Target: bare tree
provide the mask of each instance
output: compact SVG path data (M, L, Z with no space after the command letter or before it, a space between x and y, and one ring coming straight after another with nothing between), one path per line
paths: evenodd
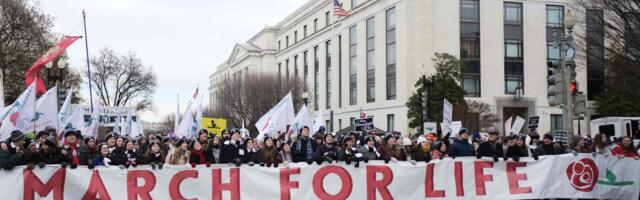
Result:
M102 104L109 106L124 106L131 105L128 103L133 103L137 110L150 110L154 111L153 102L151 98L154 91L157 86L156 76L153 70L142 65L141 61L132 51L124 55L120 55L108 48L104 48L97 57L92 57L91 62L92 66L91 79L94 88Z
M468 130L473 131L487 131L491 127L495 126L495 124L498 120L496 115L491 110L490 105L482 102L474 101L467 101L467 106L465 109L464 107L454 108L453 118L462 122L462 123Z
M38 7L28 5L29 0L0 0L0 69L2 73L5 93L5 102L10 103L14 101L25 88L24 74L31 65L45 52L53 45L51 40L55 38L49 33L52 26L52 21L50 17L42 12Z
M228 127L240 127L243 119L245 120L245 125L251 132L255 132L256 128L252 126L263 115L283 98L288 92L292 93L294 104L294 109L298 109L302 102L301 96L303 89L303 84L301 80L296 77L288 80L281 78L274 74L249 74L244 77L230 78L219 85L216 94L215 100L219 106L210 111L212 116L224 118L228 120Z

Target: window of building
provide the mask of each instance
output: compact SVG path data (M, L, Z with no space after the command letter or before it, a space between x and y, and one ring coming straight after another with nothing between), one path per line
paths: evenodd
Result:
M331 59L331 42L330 40L326 42L326 49L325 47L326 55L325 53L326 59L326 75L325 73L326 81L326 95L325 93L326 99L326 109L331 109L332 83L331 76L332 72Z
M351 0L351 8L354 9L358 7L363 1L364 0Z
M366 73L367 103L375 102L375 18L371 18L367 19L366 24L366 36L367 34L366 47L367 51L366 58L366 66L367 73Z
M387 10L386 13L386 94L387 100L395 100L397 92L396 83L396 13L395 7Z
M281 49L281 42L282 41L278 40L278 51L282 50Z
M357 103L357 26L353 26L350 28L349 45L349 53L350 55L349 62L350 86L350 99L350 105L356 105Z
M504 45L505 53L504 59L505 81L505 94L515 94L518 88L524 92L524 77L523 48L522 5L521 3L505 2L504 5L504 37L505 41Z
M303 38L306 38L307 36L307 25L304 25L303 28Z
M342 130L342 120L340 119L338 119L338 129L336 130Z
M332 126L332 124L330 120L325 120L325 123L326 127L325 127L328 132L332 132L333 131Z
M298 65L298 55L295 55L294 58L294 78L297 80L299 80Z
M319 46L315 46L314 49L314 98L315 102L314 104L314 108L316 111L319 110L319 103L320 97L319 88L320 84L319 79Z
M285 72L286 76L285 76L287 81L288 79L289 81L289 59L286 59L285 64L285 70L286 70Z
M587 96L588 100L592 100L603 92L604 88L604 18L602 10L593 10L589 9L586 13L587 21L587 91Z
M316 17L314 20L314 32L315 34L318 30L318 20Z
M294 44L298 42L298 32L296 31L294 31Z
M552 114L550 115L551 129L550 129L553 133L553 131L560 130L564 130L563 125L563 118L561 114Z
M290 47L289 46L289 36L284 37L287 39L285 39L286 43L286 48Z
M303 54L303 76L304 90L307 91L308 71L308 51L304 51Z
M355 117L350 117L350 125L353 126L354 126Z
M329 27L330 23L330 13L328 10L325 14L325 27Z
M338 63L338 105L340 109L342 106L342 47L342 39L341 35L338 35Z
M394 114L388 114L387 117L387 131L390 132L395 130L394 127L395 120L394 118Z
M560 58L560 50L559 45L556 45L556 41L562 38L564 34L564 7L559 5L546 5L546 25L547 57L547 61L554 61L558 62ZM549 68L547 73L551 73L554 69Z
M480 33L479 4L478 0L460 0L460 56L461 64L460 83L465 92L465 96L470 97L481 97L480 67Z
M282 65L281 67L282 63L278 63L278 80L280 81L282 74Z

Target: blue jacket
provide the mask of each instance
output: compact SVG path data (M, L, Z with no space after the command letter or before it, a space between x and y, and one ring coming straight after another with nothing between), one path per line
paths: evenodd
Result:
M454 141L449 148L448 152L449 156L454 157L474 156L475 156L475 149L473 145L466 141L458 140L454 140Z

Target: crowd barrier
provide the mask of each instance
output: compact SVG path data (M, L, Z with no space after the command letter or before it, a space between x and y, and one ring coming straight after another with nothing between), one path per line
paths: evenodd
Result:
M495 162L491 159L462 158L437 160L427 163L394 162L371 161L358 167L344 163L319 165L315 164L296 163L276 168L243 165L239 167L227 165L195 166L166 166L162 169L153 170L150 166L122 169L116 166L90 169L82 166L72 169L52 165L30 170L23 166L10 170L0 170L0 187L2 191L2 199L38 199L44 197L55 200L68 199L163 199L282 199L497 199L583 198L606 199L637 199L640 192L640 161L635 159L598 156L594 157L590 154L543 156L538 161L524 157L518 162Z

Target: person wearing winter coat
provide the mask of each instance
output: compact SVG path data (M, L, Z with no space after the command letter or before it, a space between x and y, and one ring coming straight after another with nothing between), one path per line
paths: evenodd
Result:
M611 153L610 142L608 137L603 133L599 133L595 135L593 139L593 146L592 144L593 149L597 154L606 155L610 155Z
M477 151L477 156L478 158L485 157L489 157L494 159L494 161L498 161L498 158L500 158L504 157L504 150L502 146L502 144L498 143L498 132L494 129L489 131L489 135L488 136L487 141L481 143L478 148Z
M375 145L375 140L374 136L366 136L364 139L364 145L360 148L360 152L369 160L377 160L381 159L381 155L378 151Z
M40 149L38 152L38 161L39 159L38 165L41 161L41 163L46 164L60 164L62 161L62 156L58 147L56 143L56 140L54 136L49 136L40 147Z
M210 164L208 161L212 159L210 158L206 158L212 155L211 154L203 145L200 141L201 140L197 140L193 142L192 141L191 148L189 159L189 163L193 166L193 165Z
M396 162L399 161L406 161L406 152L397 144L397 140L395 136L390 135L386 137L385 144L381 149L379 152L380 152L385 162L392 161Z
M260 160L263 162L265 166L269 167L273 166L278 168L278 164L282 162L282 159L277 150L274 143L274 139L272 138L267 137L264 141L264 146L260 151Z
M444 141L439 141L433 145L434 147L434 148L431 152L431 156L432 160L447 158L449 157L447 143L443 142Z
M87 165L90 158L85 148L82 147L79 143L79 135L74 131L69 130L64 134L65 139L61 153L63 157L62 161L70 165L73 169L79 165Z
M129 140L125 143L126 149L125 153L124 155L126 160L124 164L126 168L129 168L130 166L135 167L137 167L138 163L138 150L134 147L136 146L133 140Z
M351 162L355 162L355 167L359 167L359 162L362 161L368 161L366 157L357 150L359 149L354 146L354 139L351 137L346 137L343 142L343 147L339 150L338 151L338 159L341 161L345 161L346 164L350 166Z
M210 151L212 156L208 156L208 158L212 159L208 161L211 163L221 163L220 159L221 147L222 147L221 138L215 135L212 135L212 141L209 146Z
M506 152L504 158L505 161L509 159L507 158L511 158L518 163L521 157L526 157L526 155L523 151L522 147L518 146L517 143L518 137L514 135L512 135L507 137L506 146Z
M176 147L171 149L167 155L165 159L165 163L167 164L174 165L184 165L188 164L189 160L190 153L186 139L181 139L176 143Z
M585 142L585 138L579 135L575 135L573 138L573 140L572 147L573 145L572 151L576 153L591 153L592 151L588 148L586 146Z
M335 160L337 160L337 155L338 147L334 145L333 138L334 137L330 134L326 134L322 140L325 142L321 144L316 148L316 150L314 154L314 161L320 164L325 161L329 163L331 163Z
M159 142L155 141L151 141L153 142L150 142L149 147L147 151L142 158L140 162L140 164L150 164L154 170L156 166L160 169L162 169L164 161L165 161L165 155L163 149L162 151L162 146Z
M97 156L93 158L91 162L93 166L109 166L111 165L111 161L108 144L103 144L99 145L99 147L100 150Z
M314 151L316 147L314 142L309 136L309 127L305 126L301 127L300 135L301 136L296 139L298 140L294 142L291 147L292 151L292 156L293 162L305 162L305 161L310 164L313 160Z
M242 155L243 157L245 153L245 149L244 146L240 140L240 133L234 131L231 136L231 139L229 140L224 141L221 151L220 156L220 163L232 163L238 166L241 164L242 160Z
M427 140L425 136L419 136L417 140L417 144L412 147L410 153L411 151L411 158L416 161L421 162L429 162L431 159L431 153L430 155L431 147L431 140ZM430 135L429 135L431 139L434 136Z
M614 156L620 157L637 158L635 159L640 158L633 145L633 141L631 137L627 136L623 137L619 145L617 145L611 150L611 154Z
M288 163L292 163L293 161L293 155L291 149L291 144L287 142L282 143L282 147L279 153L281 161L286 164Z
M554 143L553 141L554 137L550 134L545 134L543 137L543 141L534 152L534 156L552 155L556 155L563 154L564 152L559 144Z
M260 155L259 150L256 143L255 143L253 139L247 138L244 143L245 151L244 155L241 156L242 162L243 163L247 163L251 165L255 164L256 163L260 163Z
M88 156L87 156L89 159L90 160L98 155L99 151L98 146L94 137L88 137L83 141L85 141L84 145L87 151Z
M455 140L454 141L449 148L448 152L450 156L454 158L457 157L475 156L475 149L473 145L469 143L469 137L466 131L461 130L459 134L459 138Z

